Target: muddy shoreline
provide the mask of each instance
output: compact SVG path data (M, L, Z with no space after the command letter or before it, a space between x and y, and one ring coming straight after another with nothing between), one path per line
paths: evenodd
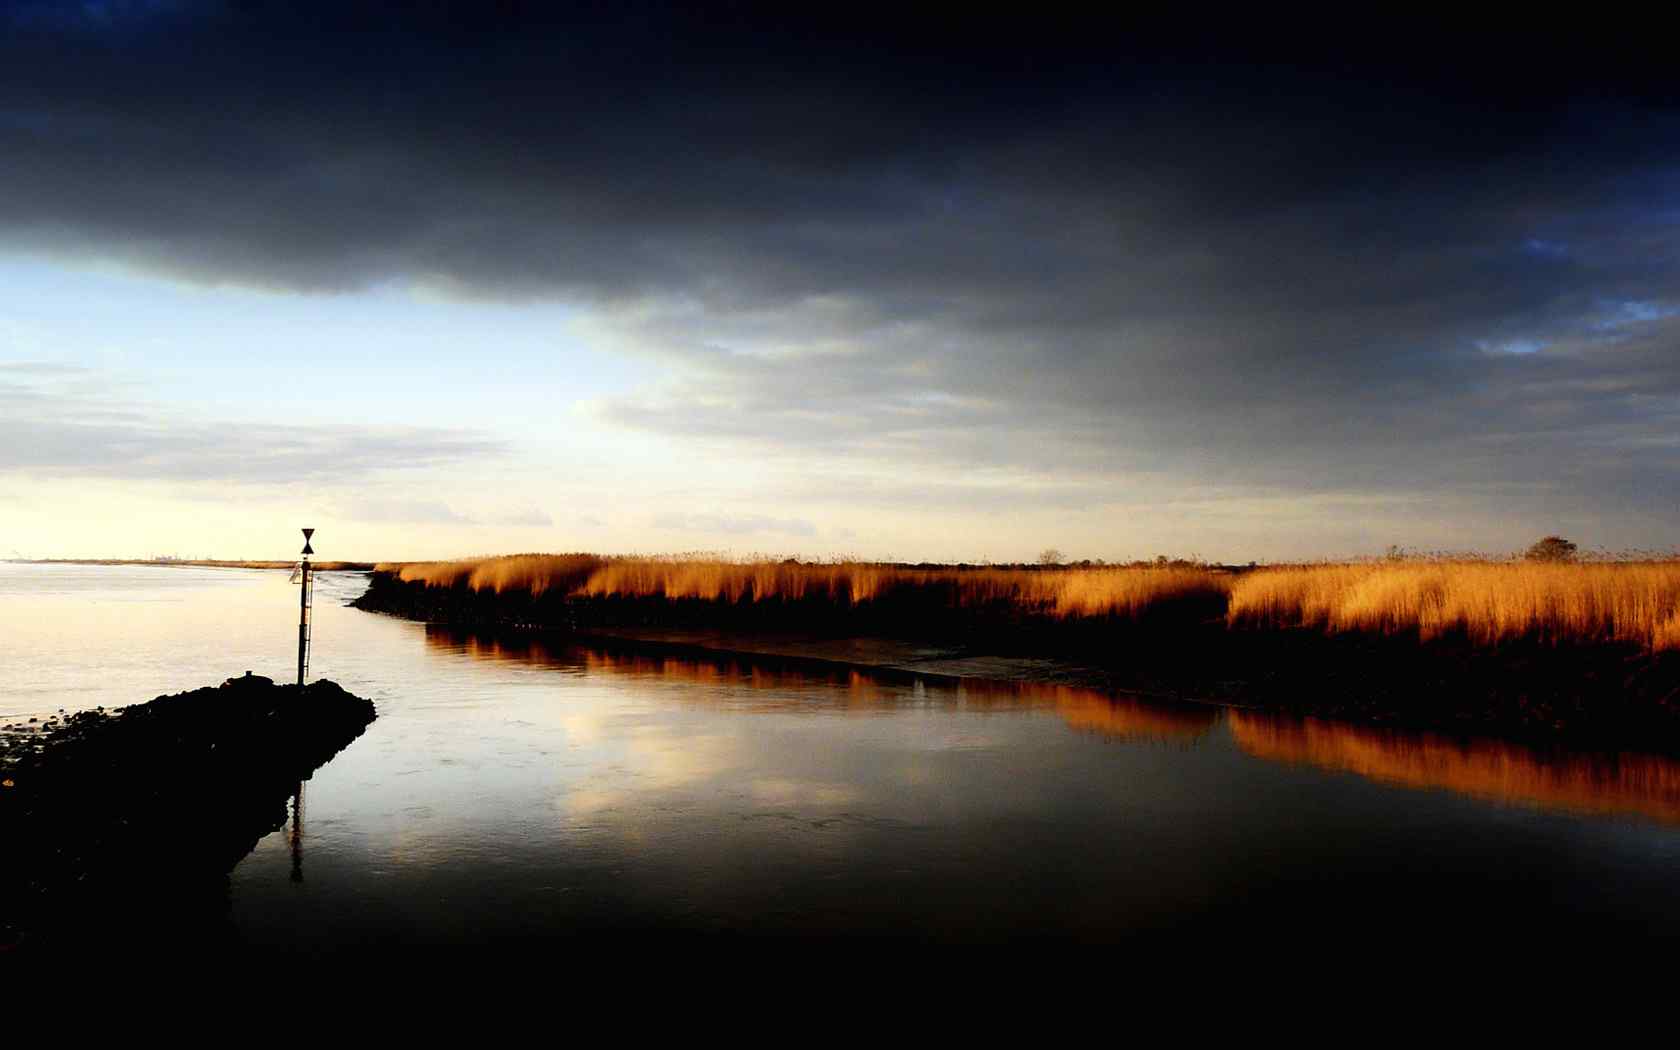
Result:
M842 610L821 603L584 598L426 586L377 571L352 607L488 634L541 632L597 644L631 646L671 653L724 653L762 660L851 667L877 674L1052 682L1169 700L1255 708L1397 728L1483 734L1540 743L1680 754L1680 652L1654 653L1623 644L1572 645L1519 641L1489 647L1452 637L1421 641L1414 636L1328 636L1314 630L1231 630L1220 620L1149 622L1039 620L1014 610L894 608L886 604Z
M358 737L375 718L373 704L324 679L301 686L276 686L267 678L241 676L216 687L175 694L114 711L98 709L5 728L0 734L0 827L8 860L0 869L0 946L13 947L106 936L141 921L168 928L220 923L226 906L226 875L262 837L285 824L289 802L312 773Z

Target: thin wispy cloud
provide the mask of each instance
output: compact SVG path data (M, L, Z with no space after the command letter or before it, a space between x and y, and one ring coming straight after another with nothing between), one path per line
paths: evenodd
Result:
M491 520L494 524L510 526L547 528L554 526L554 520L547 512L534 508L527 508L522 510L504 512L493 516Z
M39 382L19 381L41 374L32 368L0 373L0 475L14 474L137 480L268 484L304 481L341 482L398 471L497 459L509 451L505 442L476 433L435 427L353 424L298 425L190 419L174 411L108 396L92 381L71 394ZM84 379L89 373L78 369L71 372Z
M692 533L739 536L766 533L789 537L815 537L819 531L813 523L807 520L757 515L703 514L672 513L656 516L653 522L654 528Z

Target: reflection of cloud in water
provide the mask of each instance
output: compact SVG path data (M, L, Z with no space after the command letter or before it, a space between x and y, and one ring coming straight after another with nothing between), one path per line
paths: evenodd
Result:
M785 777L772 777L753 780L748 786L751 799L756 804L769 807L796 808L811 806L830 807L850 804L858 800L859 792L851 785L803 780Z
M967 709L992 709L1024 708L1052 710L1075 729L1114 739L1194 742L1220 721L1221 709L1206 706L1162 704L1065 685L1024 682L1013 683L966 681L956 688Z
M1493 740L1459 740L1440 736L1232 710L1227 717L1234 739L1247 752L1269 760L1349 772L1382 782L1413 788L1442 789L1481 799L1598 814L1636 814L1666 822L1680 823L1680 762L1650 755L1570 753L1548 755L1511 743Z
M810 711L814 703L828 709L886 710L912 700L902 688L876 679L863 672L842 667L830 669L777 667L722 655L714 660L580 649L572 655L589 674L653 679L690 684L700 688L683 693L684 701L755 711ZM741 690L750 702L742 704Z
M558 803L571 818L583 818L618 808L647 793L668 793L719 777L741 765L737 741L731 736L674 734L655 726L640 726L623 738L623 753L591 777L569 789Z

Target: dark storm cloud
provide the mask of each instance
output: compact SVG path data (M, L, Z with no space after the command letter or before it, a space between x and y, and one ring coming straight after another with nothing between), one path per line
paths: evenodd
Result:
M0 58L0 235L16 249L121 260L193 280L341 292L396 278L488 299L557 298L588 305L597 339L669 363L667 384L600 406L607 418L641 428L865 463L1004 470L1072 479L1097 504L1148 478L1257 491L1528 491L1542 512L1608 504L1671 509L1680 481L1671 435L1680 427L1680 134L1673 80L1654 43L1389 28L1232 26L1217 40L1165 24L873 17L860 7L822 23L775 22L743 7L679 17L632 5L537 17L519 5L426 5L397 17L349 4L304 17L277 6L107 4L73 16L35 4L16 9Z

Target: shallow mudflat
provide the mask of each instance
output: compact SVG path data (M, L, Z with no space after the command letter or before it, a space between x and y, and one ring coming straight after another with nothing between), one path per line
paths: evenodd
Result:
M7 863L0 867L0 914L14 939L38 930L71 927L115 907L131 912L138 898L155 905L159 895L195 897L215 887L260 838L281 825L300 783L357 737L374 718L374 705L325 680L298 686L276 686L267 678L251 676L113 711L100 709L11 724L0 733L0 833L7 845Z

